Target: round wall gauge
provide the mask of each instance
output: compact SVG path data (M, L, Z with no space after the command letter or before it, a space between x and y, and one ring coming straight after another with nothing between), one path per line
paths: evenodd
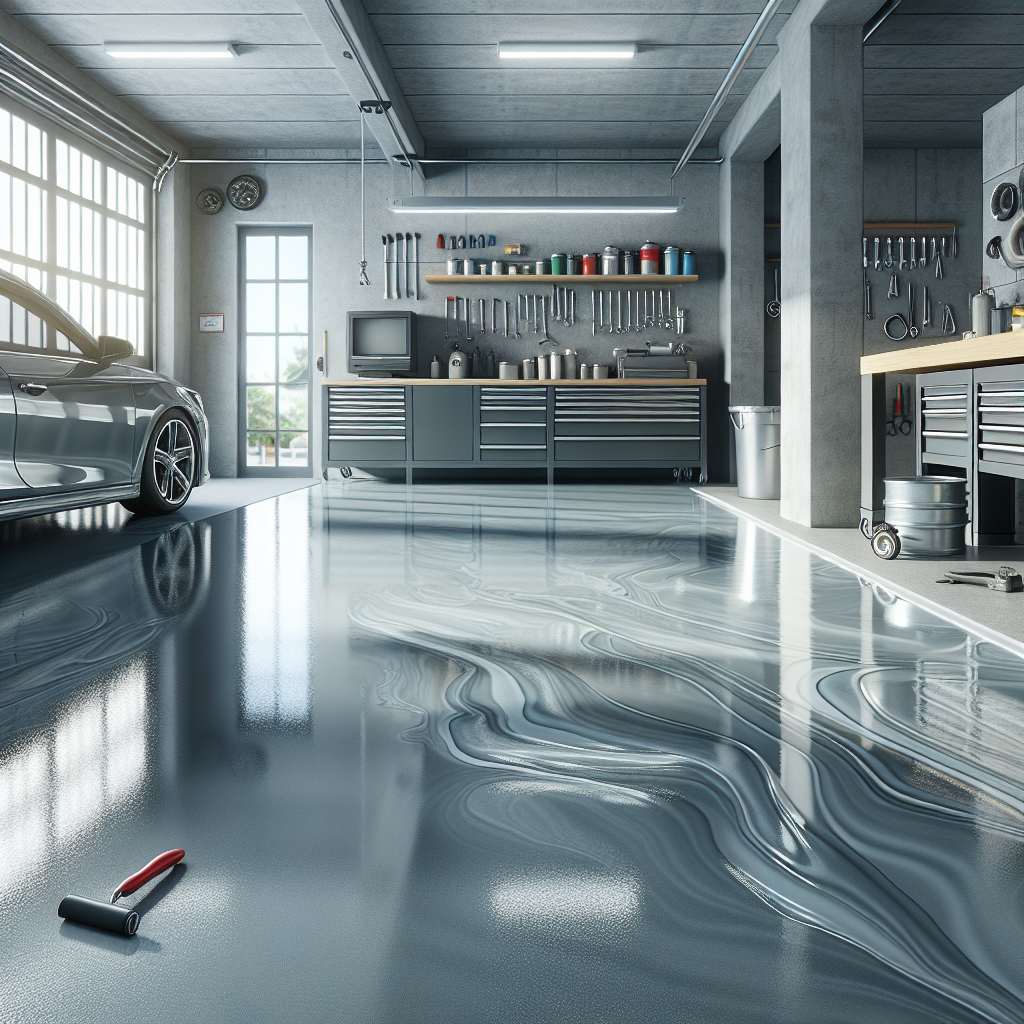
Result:
M198 195L196 200L197 206L202 213L209 215L213 215L219 212L223 208L224 202L224 196L218 188L204 188Z
M227 188L227 200L238 210L250 210L259 205L263 197L263 184L256 178L249 175L240 175L231 181Z

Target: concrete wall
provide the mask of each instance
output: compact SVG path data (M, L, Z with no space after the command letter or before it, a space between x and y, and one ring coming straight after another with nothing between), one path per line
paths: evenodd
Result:
M958 222L959 258L943 260L943 279L936 280L934 262L923 269L900 275L900 299L887 300L890 271L875 272L872 266L869 270L875 317L864 326L864 354L938 342L949 338L941 333L941 301L950 304L959 334L970 329L969 292L977 289L982 270L980 258L982 231L977 205L977 184L982 175L980 149L869 150L864 151L864 218L866 222ZM884 319L897 312L907 315L907 282L914 284L919 335L916 341L892 342L884 335ZM887 437L887 474L892 475L912 475L915 471L914 436ZM890 413L898 382L902 380L913 394L913 377L888 376L888 406ZM932 308L932 326L923 326L923 288L928 287ZM869 233L869 260L873 257L873 236L880 234L883 250L887 233L899 237L900 231ZM938 232L913 232L930 238Z
M994 235L1005 235L1008 222L998 222L991 213L990 202L993 191L999 183L1008 181L1019 185L1024 167L1024 87L1008 96L985 112L983 127L983 167L984 181L981 209L981 217L984 228L977 252L981 252L986 286L994 287L997 304L1018 302L1024 294L1024 270L1014 270L1005 266L1001 260L992 260L984 255L984 244Z
M426 376L433 353L446 363L451 346L445 343L444 300L454 289L421 283L424 272L444 273L449 252L436 250L436 234L496 234L499 246L479 254L501 258L505 243L522 242L531 257L549 256L553 251L593 252L610 243L637 248L647 239L695 251L700 283L675 288L674 303L688 310L686 341L711 385L711 464L718 479L727 475L727 429L718 324L718 167L689 166L676 179L675 192L687 199L680 217L492 216L396 217L384 206L388 194L409 194L408 173L373 164L366 171L366 251L371 287L359 287L359 165L261 165L256 159L250 165L193 165L189 187L191 254L190 382L201 390L212 425L212 472L217 477L237 474L238 381L237 282L238 228L247 224L313 225L313 318L310 335L315 358L325 329L330 339L328 367L330 378L345 377L345 313L350 309L414 308L419 315L420 372ZM668 168L656 165L542 165L460 167L416 183L416 191L432 195L662 195L668 192ZM381 234L398 230L420 233L421 300L384 301ZM229 206L213 217L200 214L194 196L207 185L222 188L239 173L253 173L266 182L266 198L256 210L243 214ZM580 322L573 329L549 324L549 333L561 346L577 349L580 361L612 363L611 352L622 336L590 334L590 288L576 289ZM517 362L541 350L532 336L516 341L490 335L480 349ZM462 288L459 293L488 298L551 289L525 277L520 286ZM225 334L197 334L197 315L225 312ZM318 387L314 387L313 466L320 465ZM660 330L658 340L675 336Z

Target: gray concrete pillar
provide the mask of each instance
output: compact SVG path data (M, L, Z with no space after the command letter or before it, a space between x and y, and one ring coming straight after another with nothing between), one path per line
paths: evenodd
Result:
M788 34L783 51L781 118L782 163L781 292L782 516L810 527L855 527L858 521L860 410L859 363L863 342L861 240L863 228L863 179L862 26L858 25L810 25Z
M720 180L720 235L723 257L723 277L720 292L720 334L725 360L725 380L729 387L729 404L758 405L764 403L764 322L763 317L764 225L764 163L727 159L722 165Z

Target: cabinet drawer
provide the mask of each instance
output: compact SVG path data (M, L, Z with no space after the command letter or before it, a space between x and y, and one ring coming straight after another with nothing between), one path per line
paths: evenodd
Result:
M604 438L561 440L555 439L555 461L592 462L677 462L681 463L700 462L700 440L670 440L653 437L616 440Z
M546 425L542 423L537 425L495 425L481 424L480 431L481 446L493 444L525 444L546 446Z
M661 418L644 419L609 417L586 417L575 419L560 419L556 421L555 434L556 440L584 437L654 437L681 438L698 437L700 432L699 419Z
M362 461L404 461L406 457L406 445L404 440L328 440L328 461L356 464Z
M480 455L481 462L524 462L545 464L547 460L547 452L546 447L507 445L496 445L487 447L481 446Z

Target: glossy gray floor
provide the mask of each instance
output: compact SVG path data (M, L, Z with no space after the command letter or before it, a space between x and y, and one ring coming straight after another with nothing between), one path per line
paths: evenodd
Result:
M675 487L415 487L349 481L285 495L203 521L132 523L110 509L13 524L0 530L0 1018L5 1021L1019 1021L1024 1019L1024 662ZM142 928L130 941L57 920L56 904L68 892L100 898L158 852L183 845L187 863L141 896Z

